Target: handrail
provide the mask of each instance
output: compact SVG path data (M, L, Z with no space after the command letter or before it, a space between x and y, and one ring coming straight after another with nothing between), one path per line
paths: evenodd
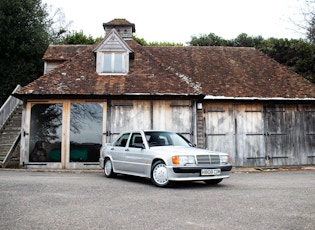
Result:
M22 103L22 101L21 100L10 95L6 101L1 107L0 110L0 128L1 130L3 126L7 120L10 116L11 114L17 106L18 105ZM22 87L19 85L18 84L12 93L13 94L18 91Z

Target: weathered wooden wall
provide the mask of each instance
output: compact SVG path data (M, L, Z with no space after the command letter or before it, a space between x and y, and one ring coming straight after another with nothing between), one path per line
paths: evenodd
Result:
M194 120L194 108L191 101L187 100L155 100L151 101L147 100L112 100L110 104L107 117L108 119L107 126L107 130L110 134L107 141L111 141L121 132L127 130L139 129L152 130L162 130L175 131L181 133L189 139L193 141L194 124L196 123Z
M205 148L231 153L233 164L237 166L266 166L293 165L306 165L315 163L315 106L295 104L274 104L252 103L204 103L205 133Z
M200 147L204 147L210 149L230 153L235 166L269 166L292 165L306 165L315 163L315 106L295 104L238 103L204 103L202 113L196 111L192 102L187 100L158 100L154 101L144 100L113 100L110 107L110 111L108 115L108 129L112 135L108 139L109 142L122 131L129 129L155 129L176 131L182 133L189 139ZM198 128L198 133L194 130Z

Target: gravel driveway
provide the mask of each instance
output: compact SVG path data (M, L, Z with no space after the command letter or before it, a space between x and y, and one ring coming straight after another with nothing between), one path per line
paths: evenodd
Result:
M0 192L0 204L1 222L0 229L234 229L314 229L315 223L315 170L257 172L253 173L243 172L233 172L230 178L215 186L208 186L201 182L178 183L174 188L157 188L145 179L127 176L122 176L112 179L105 178L101 171L87 172L37 172L25 170L0 170L1 187Z

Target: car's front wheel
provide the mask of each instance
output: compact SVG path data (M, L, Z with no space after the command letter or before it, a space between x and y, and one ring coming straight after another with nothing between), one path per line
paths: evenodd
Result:
M116 176L116 175L113 171L113 166L111 161L108 157L107 159L105 159L104 169L104 173L106 177L111 178Z
M214 185L219 183L224 179L213 179L211 180L205 180L204 182L209 185Z
M167 187L171 185L171 183L168 179L168 174L166 164L162 161L158 161L153 164L151 174L151 179L152 183L159 187Z

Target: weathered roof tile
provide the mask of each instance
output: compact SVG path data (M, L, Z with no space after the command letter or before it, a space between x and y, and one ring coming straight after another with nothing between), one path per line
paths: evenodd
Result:
M24 87L17 93L17 97L32 97L32 95L96 95L100 96L109 95L143 94L158 95L204 95L224 97L291 98L315 98L315 85L253 48L225 47L152 47L139 45L134 40L126 41L135 54L135 58L129 62L129 74L120 76L112 75L97 75L96 70L96 63L94 51L95 46L53 46L48 48L44 56L44 60L59 60L63 58L68 60L50 72Z
M87 47L89 46L87 45L50 45L47 49L45 53L44 52L43 60L51 61L54 60L60 60L65 61L63 60L68 60L74 56L79 53Z

